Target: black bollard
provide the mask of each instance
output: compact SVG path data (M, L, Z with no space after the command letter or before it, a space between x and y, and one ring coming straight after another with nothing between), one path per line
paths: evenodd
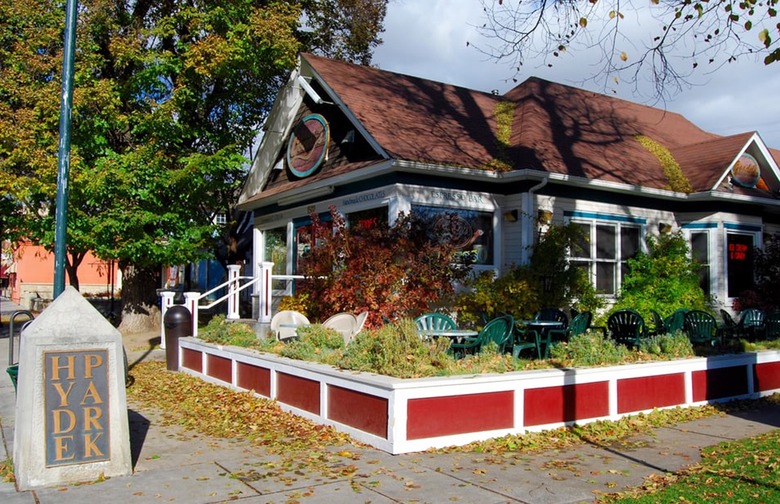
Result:
M171 371L178 371L179 363L179 349L178 338L191 336L193 332L191 314L188 308L183 305L172 305L166 312L164 318L166 354L167 369Z

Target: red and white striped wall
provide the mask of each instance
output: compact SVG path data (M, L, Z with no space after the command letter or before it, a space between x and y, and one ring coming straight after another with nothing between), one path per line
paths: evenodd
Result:
M208 381L241 390L252 390L256 395L276 400L282 408L322 424L330 425L360 441L394 454L465 444L473 441L604 419L614 420L626 415L677 406L688 406L739 398L754 398L780 391L780 350L586 369L553 369L496 374L410 379L399 379L378 375L339 370L329 366L293 360L233 347L224 347L203 342L195 338L179 339L180 370Z

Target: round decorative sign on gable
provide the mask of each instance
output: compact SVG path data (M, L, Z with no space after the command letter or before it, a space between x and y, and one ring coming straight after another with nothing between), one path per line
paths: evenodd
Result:
M304 117L294 128L289 139L286 159L288 167L294 176L301 178L311 175L322 163L326 157L329 143L329 126L324 117L318 114L314 114Z
M760 178L760 171L758 163L754 157L748 154L743 154L736 162L732 168L731 172L732 178L732 183L747 188L755 188Z

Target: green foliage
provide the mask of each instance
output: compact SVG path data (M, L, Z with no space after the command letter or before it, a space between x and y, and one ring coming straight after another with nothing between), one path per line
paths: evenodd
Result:
M621 364L625 363L629 355L628 349L623 345L618 345L612 340L604 337L601 332L595 331L585 333L571 337L569 341L557 344L552 347L550 352L551 358L560 362L567 367L603 366Z
M298 337L281 346L280 355L293 359L314 361L329 364L336 364L340 358L345 347L343 337L340 333L332 329L326 328L319 324L313 324L308 326L299 327L296 331Z
M348 228L344 218L331 207L331 222L321 222L317 215L312 215L311 239L312 247L310 254L301 260L301 272L309 277L308 281L298 283L298 292L308 296L308 315L315 320L322 320L331 314L345 311L355 313L369 311L368 327L379 325L383 319L395 320L429 311L436 305L445 304L454 294L454 283L463 277L470 268L456 261L456 249L451 245L431 242L420 219L410 215L401 215L393 226L381 222L373 227Z
M403 378L413 378L437 375L445 362L453 358L446 353L450 342L445 338L431 344L420 338L413 320L404 319L394 323L388 324L373 330L360 333L349 345L339 363L341 368L381 374Z
M297 311L304 314L309 313L310 300L308 294L304 293L299 293L294 296L285 296L281 298L277 307L278 311L288 310Z
M260 124L265 120L279 88L294 67L300 51L326 52L332 50L345 59L368 60L382 29L386 0L363 2L332 0L258 2L254 0L145 3L120 4L100 0L80 1L73 97L67 242L72 283L84 251L93 250L101 258L118 260L124 273L130 264L143 271L213 256L234 242L235 223L231 219L245 170L244 152L253 144ZM61 3L48 0L0 0L0 128L0 192L2 200L4 237L30 239L49 248L53 247L60 102L51 98L60 96L64 21ZM129 285L141 280L141 275L126 275L126 308L136 308L139 289ZM214 214L222 211L229 217L226 226L214 225Z
M682 331L675 334L665 334L653 336L642 340L639 346L640 352L665 359L672 359L693 357L695 353L688 337Z
M244 347L256 347L259 345L258 336L250 326L244 323L238 322L228 322L223 315L217 315L211 319L205 327L199 329L198 334L198 338L211 343Z
M582 270L573 266L568 259L570 250L580 246L582 230L575 224L563 225L551 225L535 245L529 265L511 267L501 276L497 278L490 272L485 272L471 278L466 284L467 290L458 296L456 304L459 320L465 323L472 324L506 313L513 315L517 320L529 318L542 307L574 307L580 311L595 311L602 306L603 302Z
M662 316L669 316L675 310L682 307L690 309L707 310L709 302L700 286L698 277L699 265L689 257L688 243L680 232L657 237L650 235L647 239L648 253L639 252L636 257L628 261L629 272L623 279L622 287L613 309L631 308L636 310L648 321L652 320L651 310L655 310Z

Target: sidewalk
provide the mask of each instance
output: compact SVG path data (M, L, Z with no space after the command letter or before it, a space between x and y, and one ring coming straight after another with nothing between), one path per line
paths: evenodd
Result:
M780 427L780 407L771 407L719 417L708 418L657 430L643 447L627 450L591 445L584 445L561 451L531 455L520 453L496 456L479 453L434 454L424 453L393 456L371 448L349 447L352 457L340 457L339 467L356 466L356 471L349 470L345 476L324 476L318 473L304 474L273 464L278 458L258 447L237 441L211 438L181 428L160 426L158 413L128 403L134 471L133 476L112 478L107 481L17 492L13 483L0 483L0 502L7 504L25 503L150 502L212 503L235 500L251 504L297 502L309 504L343 502L395 503L399 502L562 503L593 502L597 492L613 492L639 484L652 473L671 472L699 461L700 448L721 442L757 435ZM2 428L1 461L11 456L13 450L15 394L7 373L8 337L1 337L0 345L0 424ZM130 365L138 359L160 359L161 352L128 352Z

